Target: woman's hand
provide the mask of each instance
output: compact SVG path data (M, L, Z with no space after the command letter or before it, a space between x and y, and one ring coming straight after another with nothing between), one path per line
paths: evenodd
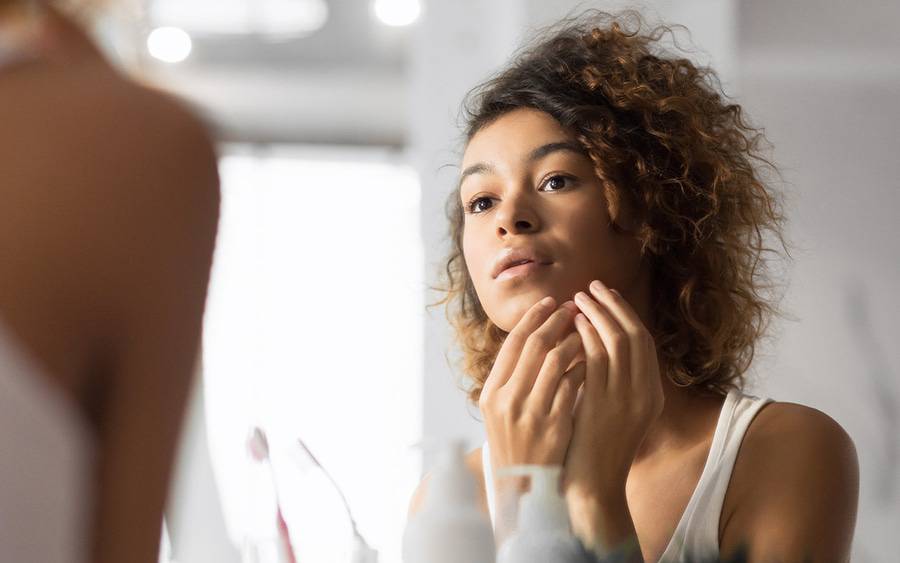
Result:
M565 458L564 489L573 517L573 528L581 528L594 537L599 533L591 523L577 522L579 512L595 512L606 503L623 501L626 479L637 451L647 432L662 411L664 400L655 346L651 335L627 301L598 282L593 282L589 294L580 293L575 296L575 303L583 314L576 317L575 324L584 346L586 369L585 379L575 412L573 436Z
M578 308L570 301L556 309L553 297L547 297L530 308L511 331L502 345L479 398L479 407L484 417L492 464L495 469L517 464L562 465L573 430L573 411L577 390L584 378L585 366L583 362L566 371L583 348L580 335L573 329L573 318Z

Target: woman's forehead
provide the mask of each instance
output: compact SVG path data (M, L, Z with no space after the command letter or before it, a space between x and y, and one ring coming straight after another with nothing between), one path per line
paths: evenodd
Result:
M554 118L545 112L531 108L519 108L505 113L476 132L469 141L463 154L462 165L463 170L475 164L493 161L523 160L540 147L549 143L563 143L568 142L576 144L574 136Z

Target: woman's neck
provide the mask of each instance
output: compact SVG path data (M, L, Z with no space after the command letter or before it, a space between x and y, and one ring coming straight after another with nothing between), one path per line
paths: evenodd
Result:
M667 367L663 357L657 352L657 359L665 403L661 414L649 430L636 455L633 465L638 465L669 457L674 453L684 451L705 441L714 427L724 400L723 396L700 392L696 389L676 386L666 374ZM651 327L654 320L651 302L652 288L652 278L649 264L645 260L632 283L625 287L623 296L630 303L646 326Z

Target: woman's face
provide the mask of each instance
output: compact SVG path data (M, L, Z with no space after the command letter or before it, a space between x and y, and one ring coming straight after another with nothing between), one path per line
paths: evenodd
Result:
M506 113L477 132L466 147L461 168L460 196L464 211L463 251L466 264L482 306L491 320L504 331L510 331L528 308L547 295L554 296L558 305L572 298L579 290L589 293L588 286L594 278L619 291L633 304L636 288L646 286L638 277L640 266L639 246L635 238L618 234L611 229L606 197L591 161L571 134L548 114L531 108L521 108ZM521 267L494 277L496 260L508 249L522 249L536 253L550 263Z

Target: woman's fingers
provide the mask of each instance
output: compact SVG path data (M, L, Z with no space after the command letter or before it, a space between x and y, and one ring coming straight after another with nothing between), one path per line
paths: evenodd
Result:
M601 303L617 322L629 344L629 356L630 368L629 372L623 372L624 376L630 378L632 374L642 374L646 372L647 366L647 351L648 343L653 341L639 316L630 304L618 293L609 289L598 280L590 283L590 291L594 298ZM638 380L632 380L631 385L638 387L646 387L648 381Z
M563 339L560 344L547 353L528 398L534 405L536 412L546 413L550 410L564 373L582 348L581 338L577 331L573 331Z
M606 393L608 386L609 358L603 342L593 324L585 316L577 315L575 321L576 329L581 338L586 358L585 362L586 368L584 387L584 392L593 395Z
M626 334L631 337L639 336L646 332L642 321L633 308L621 295L614 291L607 288L598 279L590 284L590 291L594 298L599 302L603 303L614 316L621 326Z
M586 362L580 362L574 366L568 371L561 376L560 380L551 404L550 411L551 418L555 418L568 416L572 416L575 406L576 399L578 395L578 391L585 379L586 375Z
M630 373L631 367L631 361L628 337L612 313L602 304L598 302L582 291L575 295L575 301L581 311L593 326L600 338L608 360L608 380L605 388L612 394L631 387Z
M561 344L567 334L572 332L572 319L577 309L574 303L568 302L553 311L528 311L507 336L482 392L479 404L485 417L485 425L493 453L502 464L516 463L551 464L561 463L570 439L573 426L571 419L551 419L548 415L549 405L540 412L530 395L546 360L550 364L544 371L555 384L554 389L546 394L551 396L560 379L554 366L562 363L561 374L578 352L577 339Z
M568 307L563 306L554 311L542 325L527 338L521 354L512 375L504 386L509 392L514 403L522 404L531 391L547 356L562 338L566 330L570 329L572 325L574 314ZM569 364L563 364L563 369ZM551 361L555 361L551 355Z
M528 337L543 324L555 309L555 300L552 296L548 296L534 304L524 315L507 336L499 351L493 367L483 387L482 394L489 393L506 384L513 373Z

